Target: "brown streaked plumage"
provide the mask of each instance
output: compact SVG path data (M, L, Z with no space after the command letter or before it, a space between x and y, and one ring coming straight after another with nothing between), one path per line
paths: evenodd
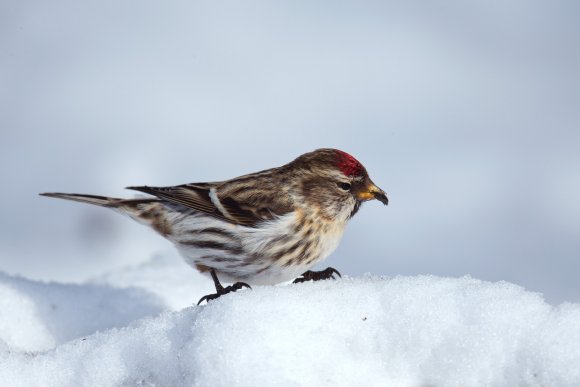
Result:
M337 246L347 222L358 210L362 202L375 198L387 205L386 194L373 184L361 163L347 153L333 149L321 149L302 155L286 165L219 182L207 183L195 183L166 187L137 186L128 188L155 196L151 198L119 199L93 195L48 193L41 195L83 202L111 208L149 226L175 244L186 261L201 272L210 273L215 282L217 294L202 298L209 301L228 292L252 284L272 284L289 280L306 272L302 279L318 279L332 277L335 271L310 272L309 268L329 255ZM237 284L223 289L217 277Z

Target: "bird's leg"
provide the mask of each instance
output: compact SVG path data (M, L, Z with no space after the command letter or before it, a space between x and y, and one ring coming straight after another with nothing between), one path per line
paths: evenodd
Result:
M320 271L312 271L308 270L299 277L294 280L293 283L299 283L309 281L316 281L330 279L335 279L334 275L336 274L340 277L342 277L340 273L336 269L329 267L324 270Z
M237 282L230 286L225 287L220 283L216 273L213 269L210 272L216 289L216 293L207 295L201 298L197 304L198 306L204 301L208 302L228 293L234 292L243 288L244 287L251 288L251 286L246 283L242 282Z

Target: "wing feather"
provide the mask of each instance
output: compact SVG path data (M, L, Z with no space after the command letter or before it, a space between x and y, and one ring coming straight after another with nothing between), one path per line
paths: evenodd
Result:
M184 185L165 187L135 186L126 188L153 195L168 202L202 212L214 217L220 219L236 224L253 227L259 222L269 220L291 211L291 206L287 205L280 205L279 198L273 203L266 192L255 192L250 203L246 197L236 198L228 195L220 194L217 184L203 183L193 183ZM214 189L214 198L216 197L224 211L213 203L211 193ZM256 208L255 204L257 196L261 205Z

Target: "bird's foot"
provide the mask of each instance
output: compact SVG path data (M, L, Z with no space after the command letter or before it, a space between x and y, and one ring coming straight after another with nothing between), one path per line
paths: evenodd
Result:
M242 282L237 282L230 286L224 287L221 284L217 276L216 272L212 269L210 272L212 278L216 289L216 293L207 295L201 298L197 304L198 306L204 301L208 302L216 299L223 295L234 292L243 288L244 287L251 288L251 286L246 283Z
M293 281L293 283L300 283L308 281L316 281L330 279L335 279L334 275L336 274L340 277L342 277L340 273L336 269L329 267L324 270L320 271L307 271Z
M242 282L237 282L233 284L233 285L225 287L221 287L220 289L216 289L216 293L207 295L201 298L197 304L198 305L200 305L203 301L207 301L208 302L216 299L223 295L230 293L236 292L236 291L246 287L251 289L251 286L246 283Z

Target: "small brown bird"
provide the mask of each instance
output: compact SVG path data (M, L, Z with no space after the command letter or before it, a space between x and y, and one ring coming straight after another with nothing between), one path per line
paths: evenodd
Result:
M332 268L317 272L308 270L316 263L323 260L335 250L343 234L347 222L359 209L362 202L377 199L386 205L388 201L386 194L372 182L362 164L346 152L334 149L321 149L302 155L285 165L224 181L208 183L195 183L166 187L137 186L128 188L156 196L151 198L122 199L82 194L44 193L40 195L83 202L111 208L151 227L174 244L187 262L202 272L212 276L217 292L203 297L199 303L253 284L274 284L300 277L293 282L333 278L338 272ZM224 288L217 277L235 284Z

